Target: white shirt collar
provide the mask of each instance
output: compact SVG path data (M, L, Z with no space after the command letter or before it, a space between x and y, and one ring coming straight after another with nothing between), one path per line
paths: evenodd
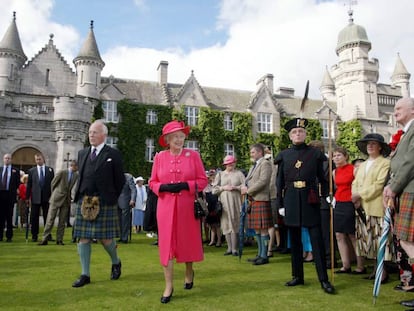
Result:
M91 146L91 154L94 147L96 150L96 155L98 155L100 151L101 151L105 144L106 143L103 143L95 147L93 146Z
M408 130L410 126L414 120L414 119L411 119L404 127L402 130L404 131L405 134Z

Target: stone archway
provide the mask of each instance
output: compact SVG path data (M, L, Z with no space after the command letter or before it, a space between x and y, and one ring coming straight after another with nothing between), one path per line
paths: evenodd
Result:
M28 169L33 168L31 167L35 166L34 155L41 152L37 149L32 147L24 147L19 149L12 154L12 164L17 168L27 173Z

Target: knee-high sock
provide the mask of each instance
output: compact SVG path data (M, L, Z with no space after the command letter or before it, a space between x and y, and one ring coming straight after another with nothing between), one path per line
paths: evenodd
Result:
M236 233L231 233L231 244L232 252L236 252L237 251L238 239L238 234Z
M90 242L86 243L78 243L77 247L80 258L81 267L82 269L82 273L80 274L90 276L90 266L91 250L91 246Z
M117 253L116 244L114 240L113 240L107 245L103 244L104 248L110 256L111 258L112 264L118 264L120 260L119 259Z
M256 238L258 247L258 256L260 256L262 252L262 247L263 245L261 241L262 241L261 236L260 234L256 234Z
M229 233L230 234L226 234L225 237L227 245L227 251L230 252L232 251L232 247L231 234Z
M261 235L262 249L260 256L260 257L265 258L267 258L268 245L269 241L269 235L264 235L262 237Z

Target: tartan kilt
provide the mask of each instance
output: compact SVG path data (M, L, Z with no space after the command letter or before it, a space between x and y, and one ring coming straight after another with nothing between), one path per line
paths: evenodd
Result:
M262 230L270 228L274 225L271 208L269 201L254 201L250 203L251 205L251 211L248 215L248 228L256 230Z
M410 242L414 242L414 210L413 206L414 202L414 193L403 192L399 199L399 212L395 216L394 229L394 233L398 239Z
M86 220L82 217L81 210L82 199L77 202L75 217L74 228L74 238L96 239L110 239L120 237L120 229L118 209L118 205L101 205L98 216L95 220L91 221Z

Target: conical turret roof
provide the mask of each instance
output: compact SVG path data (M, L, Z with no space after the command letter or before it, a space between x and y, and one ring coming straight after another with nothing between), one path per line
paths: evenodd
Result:
M403 75L408 75L410 74L403 63L399 54L398 52L397 57L397 59L394 70L392 76Z
M27 59L27 58L23 50L16 23L16 15L14 11L13 13L13 19L2 40L0 43L0 50L1 52L5 52L14 53L20 56L25 60Z
M334 85L334 81L333 81L331 76L327 68L326 67L325 72L323 79L321 83L321 87L333 87Z
M88 36L83 45L78 55L74 60L75 63L78 59L89 59L98 61L104 63L100 55L98 47L96 41L93 29L93 21L91 21L90 32L89 30Z

